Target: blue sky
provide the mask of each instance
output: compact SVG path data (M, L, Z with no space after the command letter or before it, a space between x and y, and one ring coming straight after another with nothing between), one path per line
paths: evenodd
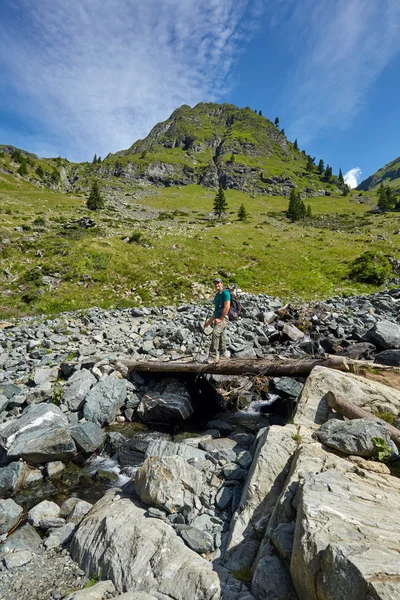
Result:
M331 165L334 171L350 172L352 185L400 155L400 122L398 115L400 84L400 0L211 0L20 0L1 0L0 27L0 143L11 144L43 156L63 156L76 161L91 160L95 153L102 156L130 146L136 139L144 137L157 122L164 120L180 105L206 101L227 102L260 110L273 121L278 116L289 140L297 138L300 148Z

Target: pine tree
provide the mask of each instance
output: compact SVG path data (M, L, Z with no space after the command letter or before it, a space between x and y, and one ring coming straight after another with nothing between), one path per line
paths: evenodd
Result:
M287 213L287 217L291 219L292 221L293 222L298 219L298 196L296 190L292 187L289 198L289 203Z
M328 166L330 165L328 163L325 170L325 177L326 179L330 179L332 176L332 167Z
M312 213L310 204L308 204L307 207L306 213L306 217L309 219L312 219Z
M97 155L95 154L92 161L92 164L96 164L97 162Z
M283 127L281 130L281 134L285 135L285 130Z
M100 155L97 159L97 163L101 163L101 157Z
M277 128L279 125L279 119L280 118L276 117L274 123L274 124Z
M296 150L300 149L298 147L298 144L297 137L294 142L294 149Z
M350 190L349 191L349 186L346 184L344 184L343 191L343 196L347 196L348 195Z
M322 176L324 172L325 168L324 161L321 159L318 164L318 174Z
M385 212L389 211L393 209L396 203L396 197L392 189L388 186L384 186L382 182L379 188L378 193L378 207L381 212Z
M36 173L38 176L42 178L44 175L44 171L41 165L39 165L36 169Z
M341 184L344 184L345 183L341 168L340 167L339 172L338 179Z
M23 159L21 151L18 149L14 149L11 155L11 159L16 162L21 163L22 159Z
M306 171L310 173L314 170L314 164L313 159L309 156L308 155L307 160Z
M244 203L242 203L239 208L237 215L239 220L241 221L245 221L247 219L248 215L247 211L244 205Z
M223 213L226 211L227 207L227 203L224 191L220 186L215 196L213 210L215 215L219 218L221 218Z
M262 114L262 110L259 110L259 114L258 112L259 116L264 116Z
M142 159L146 158L147 152L148 151L144 149L141 153L140 155L140 159Z
M21 159L20 166L17 171L21 176L25 176L28 174L27 163L26 159L22 157Z
M92 184L88 200L87 201L87 208L90 210L96 210L100 209L104 207L104 200L100 193L97 181L95 179Z

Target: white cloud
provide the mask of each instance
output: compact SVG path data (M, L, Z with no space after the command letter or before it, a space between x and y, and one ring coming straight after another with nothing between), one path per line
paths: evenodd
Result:
M40 118L44 127L58 134L59 138L43 137L43 131L34 136L36 143L31 150L39 153L42 147L59 147L59 153L73 159L89 158L95 152L104 156L107 152L129 147L135 140L146 135L155 123L168 117L173 110L184 103L192 105L202 100L211 101L225 92L225 85L244 40L249 38L255 29L254 14L250 0L184 0L105 0L100 3L96 0L43 0L33 3L29 0L21 0L14 28L10 26L0 38L0 62L4 56L3 68L8 70L14 90L20 97L20 104L14 103L13 108L29 120Z
M290 41L289 48L294 58L294 67L288 77L288 94L285 108L291 119L289 130L304 143L335 128L345 130L366 101L367 94L384 69L400 50L400 3L396 0L338 0L318 3L313 0L304 0L293 4L292 16L288 24Z
M351 188L355 188L360 183L361 179L362 172L360 168L359 167L355 167L344 174L344 180L347 185Z

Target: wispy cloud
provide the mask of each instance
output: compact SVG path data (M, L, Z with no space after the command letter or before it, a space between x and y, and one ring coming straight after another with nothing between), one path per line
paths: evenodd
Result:
M18 9L0 38L0 64L20 99L20 105L14 104L13 109L28 117L40 118L44 128L58 133L58 139L36 134L34 151L42 155L41 149L52 147L72 159L90 158L89 153L103 154L127 147L138 138L143 137L156 122L166 118L177 107L184 103L192 105L200 101L218 99L226 90L226 84L244 39L249 39L256 27L254 19L262 8L262 3L248 0L144 0L69 0L43 0L33 3L29 0L20 0ZM12 0L5 0L9 11L13 10ZM246 29L242 25L242 18L246 17Z
M347 185L351 188L355 188L360 183L361 179L362 172L360 168L359 167L355 167L344 174L344 180Z
M346 129L365 102L368 92L391 60L400 50L400 3L396 0L336 0L332 2L316 2L312 0L302 0L292 4L293 11L289 22L291 51L295 57L295 65L288 79L288 98L286 108L291 120L290 129L303 143L335 128Z

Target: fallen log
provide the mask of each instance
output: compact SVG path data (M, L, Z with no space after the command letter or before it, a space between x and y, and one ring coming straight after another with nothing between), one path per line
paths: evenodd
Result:
M392 440L400 450L400 430L373 414L349 401L335 395L332 391L328 391L326 395L326 402L329 407L339 413L343 416L351 420L361 418L365 418L374 420L384 424Z
M279 376L296 377L307 377L315 366L322 366L349 372L348 360L343 357L331 356L327 358L311 359L291 359L279 357L256 359L232 359L217 361L210 363L169 361L165 362L149 361L121 361L128 368L129 372L141 372L166 373L170 374L179 373L237 375Z

